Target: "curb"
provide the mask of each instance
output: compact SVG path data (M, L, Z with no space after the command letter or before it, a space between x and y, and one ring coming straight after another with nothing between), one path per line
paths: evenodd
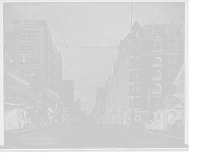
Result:
M6 137L10 137L20 135L26 133L38 131L49 129L49 127L45 127L47 128L42 128L34 130L32 130L21 132L11 134L5 135L4 134L4 139Z
M165 134L154 132L153 132L146 130L135 129L131 128L133 130L144 132L152 134L158 134L159 135L171 137L180 139L184 139L184 138L176 136Z

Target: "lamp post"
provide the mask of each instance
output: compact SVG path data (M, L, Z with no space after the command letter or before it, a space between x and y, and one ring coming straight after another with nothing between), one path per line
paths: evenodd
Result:
M150 98L151 94L151 90L150 81L151 77L147 78L149 79L149 87L147 89L147 93L148 107L148 121L149 119L149 111L151 96Z

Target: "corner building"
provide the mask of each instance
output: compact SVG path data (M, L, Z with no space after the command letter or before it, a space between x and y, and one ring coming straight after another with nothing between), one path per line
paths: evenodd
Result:
M62 62L63 62L61 53L58 50L53 40L50 28L48 24L45 20L22 20L16 19L12 21L12 25L14 44L14 66L16 70L20 71L24 79L28 80L31 84L32 89L33 88L36 101L36 108L30 108L30 112L34 112L35 115L41 119L46 120L50 117L54 116L56 112L58 112L60 106L63 106L62 101Z
M115 124L128 125L140 123L153 119L153 112L157 110L165 107L164 102L167 96L174 94L175 90L173 83L181 66L184 61L184 44L185 40L184 31L184 24L175 24L173 21L171 24L155 25L146 25L141 27L137 20L132 27L132 29L124 39L120 41L119 49L116 56L117 56L113 66L113 74L108 79L106 83L107 97L107 111L106 109L107 120Z

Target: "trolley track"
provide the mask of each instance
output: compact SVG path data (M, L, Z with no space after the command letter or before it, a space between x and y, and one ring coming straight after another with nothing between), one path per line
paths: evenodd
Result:
M127 141L115 134L99 126L98 126L100 129L109 134L113 136L117 139L129 146L133 146L132 145L131 143ZM107 140L109 139L104 136L106 135L104 135L99 131L98 130L96 127L93 126L95 125L92 125L95 129L99 134L100 136L101 134L101 136L109 145L113 145L113 143L109 140Z
M80 131L80 129L86 124L84 124L82 125L74 131L65 139L59 144L60 146L63 145L71 139L72 139L75 134L79 131ZM83 141L82 142L84 142L84 138ZM83 144L84 143L82 143L82 144Z

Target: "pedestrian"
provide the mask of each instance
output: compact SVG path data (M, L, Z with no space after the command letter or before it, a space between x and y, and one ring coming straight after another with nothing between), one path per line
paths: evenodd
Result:
M20 120L22 128L23 130L24 126L24 119L22 115L20 119Z
M152 131L154 127L154 124L152 120L150 120L150 124Z
M53 128L55 128L55 121L54 116L52 121L53 125Z
M35 130L36 128L37 119L35 118L33 122L34 128Z
M29 123L31 129L32 127L32 121L30 116L29 118Z

